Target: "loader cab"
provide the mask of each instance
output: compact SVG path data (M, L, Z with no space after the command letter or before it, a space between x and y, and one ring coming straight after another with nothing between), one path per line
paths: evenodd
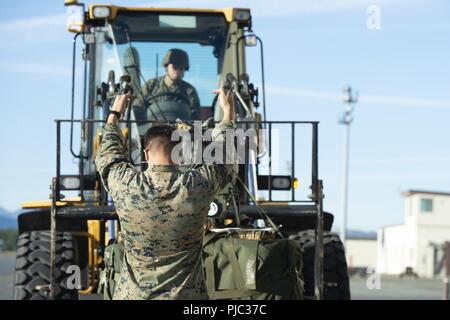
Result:
M180 110L178 115L183 120L200 120L209 114L214 98L211 92L218 84L221 72L228 27L225 18L222 14L205 15L197 14L182 14L172 15L150 12L118 11L117 15L113 21L105 21L105 26L94 28L94 34L96 41L96 63L94 83L97 87L108 78L112 70L117 81L124 73L130 75L134 94L141 105L134 108L136 120L140 120L164 117L174 121L172 114L174 109ZM188 101L181 96L163 100L160 104L168 101L175 102L179 106L168 104L151 108L147 118L142 104L145 100L148 105L155 106L153 99L155 88L149 88L149 81L156 78L164 77L166 72L163 60L167 52L175 48L180 49L187 53L189 60L189 68L185 73L183 80L193 86L198 93L200 105L203 109L203 115L196 119L186 119L185 111L186 107L191 108Z
M230 73L237 77L246 72L245 63L245 41L241 41L244 35L251 30L251 18L249 9L238 9L234 8L218 10L186 9L136 8L91 5L84 18L82 36L85 46L86 71L87 119L104 120L107 116L109 106L112 101L111 96L122 76L128 75L135 99L133 106L125 117L134 122L127 129L135 148L131 155L139 163L140 151L140 142L149 126L148 121L203 120L213 117L217 122L222 118L221 109L216 107L216 96L211 92L223 83L226 75ZM150 84L152 80L164 77L166 73L163 60L167 52L175 47L186 52L189 58L189 69L185 72L183 80L193 87L198 94L201 110L194 116L189 114L193 103L181 95L156 92ZM96 148L93 143L102 123L93 123L86 126L86 157L92 159ZM96 172L92 161L88 161L85 168L85 174ZM254 95L248 95L245 99L257 99Z
M209 12L190 10L183 11L142 9L127 9L118 7L106 6L99 7L109 12L109 17L97 18L98 6L92 6L89 10L89 33L84 33L84 40L89 46L89 60L91 77L89 81L89 87L98 91L92 93L92 102L98 102L101 97L96 96L102 83L108 83L112 71L117 82L123 74L130 74L132 85L136 90L135 95L139 96L142 88L148 80L165 75L165 69L162 63L164 57L168 50L175 48L183 49L189 56L189 69L185 74L184 80L196 88L200 99L200 104L203 109L201 119L211 115L214 97L211 93L219 84L225 74L230 73L237 74L234 67L236 59L240 59L240 72L245 72L244 57L244 42L235 42L250 25L249 11L245 9L248 14L245 24L234 21L232 15L236 13L238 9L232 9L214 12ZM102 116L93 109L93 116L97 118Z

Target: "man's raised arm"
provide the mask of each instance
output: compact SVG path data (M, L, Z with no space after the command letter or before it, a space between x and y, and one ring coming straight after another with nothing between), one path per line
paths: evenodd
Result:
M103 184L106 190L111 193L119 186L125 183L139 172L133 167L128 158L125 142L125 139L119 126L119 118L124 112L127 105L131 98L130 95L118 95L115 100L110 114L104 127L102 140L95 159L95 164L97 169L100 174Z
M214 93L219 93L218 102L223 111L223 118L221 122L217 124L212 133L212 140L211 144L214 144L216 148L216 152L222 153L223 164L219 164L203 165L200 169L200 171L205 178L210 181L211 184L215 193L222 189L230 182L234 181L234 173L237 172L237 164L235 154L234 142L235 116L234 99L232 91L226 91L222 88L219 90L215 90ZM228 141L228 139L233 139L232 141Z

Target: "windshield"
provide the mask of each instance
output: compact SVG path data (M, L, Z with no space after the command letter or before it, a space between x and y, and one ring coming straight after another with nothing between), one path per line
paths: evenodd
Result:
M130 75L137 90L141 90L150 80L164 76L166 72L163 62L165 56L170 49L180 49L188 53L189 69L185 71L182 80L194 88L197 93L200 107L211 107L214 97L211 91L217 87L227 30L227 24L222 14L160 14L152 12L119 12L112 24L106 23L105 27L96 27L97 58L96 63L96 83L107 82L110 71L114 71L116 83L120 76L126 73Z
M140 42L131 44L137 53L135 56L140 62L140 77L139 81L141 86L146 82L154 78L164 76L166 72L165 68L162 64L164 57L169 50L175 48L184 50L188 54L189 60L189 70L185 72L183 80L190 84L197 90L201 106L211 106L213 96L210 92L216 88L218 76L217 65L217 59L213 54L213 48L209 46L202 46L196 43L182 43L170 42L166 43L158 42ZM129 54L130 50L128 44L118 45L118 52L122 67L132 75L132 79L136 81L133 77L133 57Z

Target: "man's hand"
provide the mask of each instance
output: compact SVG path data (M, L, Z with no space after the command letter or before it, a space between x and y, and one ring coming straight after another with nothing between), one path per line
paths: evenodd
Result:
M223 121L233 121L235 118L235 112L234 101L233 92L228 90L226 91L222 88L213 91L214 93L219 94L218 99L219 104L221 107L223 111Z
M118 112L119 112L122 116L125 111L125 110L130 101L131 102L132 98L131 94L125 94L121 95L117 95L114 101L113 105L110 110ZM119 119L114 114L110 114L107 119L107 123L111 123L118 124Z

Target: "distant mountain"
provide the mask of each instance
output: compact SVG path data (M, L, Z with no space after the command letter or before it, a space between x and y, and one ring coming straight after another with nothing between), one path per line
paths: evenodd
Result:
M376 240L377 238L377 232L375 231L369 231L355 230L351 230L351 229L346 232L347 239L370 240ZM333 229L333 232L340 234L340 233L339 229Z
M13 213L11 213L1 208L0 209L0 229L17 229L17 219L15 214Z
M357 239L376 240L377 238L377 232L371 231L370 231L351 230L347 231L347 238L350 239Z

